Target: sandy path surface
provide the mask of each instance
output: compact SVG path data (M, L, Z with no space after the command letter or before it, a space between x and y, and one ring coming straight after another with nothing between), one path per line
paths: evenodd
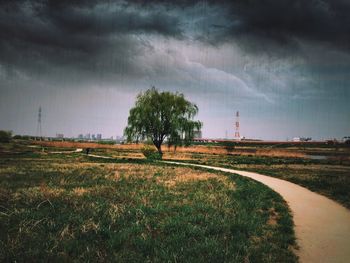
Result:
M192 164L171 162L166 162L181 165L189 165L229 172L251 178L264 184L280 194L287 202L293 214L297 242L300 248L297 253L300 258L300 262L323 262L327 263L350 262L350 210L327 198L295 184L290 182L256 173L236 170L209 166Z

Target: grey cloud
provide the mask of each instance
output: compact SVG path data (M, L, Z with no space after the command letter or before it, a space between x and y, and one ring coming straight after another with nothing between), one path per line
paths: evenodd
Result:
M2 76L15 77L22 73L41 81L46 80L50 82L77 86L89 83L115 82L123 79L148 79L150 83L159 82L163 85L187 86L190 82L193 87L200 82L199 75L204 71L214 69L239 77L262 94L267 93L272 99L274 94L299 92L309 94L311 89L323 89L313 78L320 79L322 83L330 83L334 75L328 76L333 69L331 65L327 67L327 63L337 63L345 58L344 53L348 53L350 33L347 13L350 4L343 0L323 1L319 0L305 1L282 0L278 1L238 1L88 1L48 0L26 1L0 1L0 66L4 68ZM175 39L183 43L188 42L205 50L209 46L212 53L216 55L215 48L221 49L224 44L239 46L244 54L239 58L232 72L217 65L207 65L199 61L205 66L200 73L179 58L170 70L169 57L165 54L158 54L154 49L156 43L168 45L167 39ZM345 75L349 72L349 60L345 60L343 67L342 83L336 83L344 88L350 81ZM216 84L212 83L213 89L219 89L219 79ZM225 62L225 57L221 57L219 64ZM328 73L318 77L326 68ZM298 68L298 62L304 66ZM314 67L315 62L319 68Z
M350 2L341 0L332 0L324 1L320 0L304 1L287 0L277 1L254 1L234 1L231 7L231 21L238 21L223 32L234 38L240 38L244 40L244 45L253 49L265 48L264 44L267 43L267 47L277 48L279 47L295 49L299 48L298 41L313 41L315 45L323 44L327 44L336 49L350 49L350 17L347 15L350 11Z
M300 0L267 0L263 1L259 0L216 0L200 1L196 0L188 1L145 1L137 0L132 2L140 3L144 6L153 3L169 6L183 11L189 9L194 9L197 17L202 17L202 20L198 21L198 37L213 44L234 40L242 42L241 46L252 51L267 50L280 47L292 49L298 48L298 40L305 41L315 41L315 43L328 44L337 49L350 49L350 1L344 0L312 0L308 1ZM222 9L213 16L213 15L218 9Z
M178 18L161 11L149 8L138 9L134 6L125 2L95 1L2 1L0 12L0 63L4 67L20 70L32 76L39 75L47 78L65 75L68 80L70 75L75 76L84 74L88 77L97 77L102 74L106 76L115 74L132 75L138 65L134 65L134 58L150 48L144 36L156 34L181 38L181 33Z
M297 0L263 1L257 0L245 1L241 0L229 1L131 1L63 0L59 1L49 0L0 1L0 63L7 67L13 67L28 72L32 75L37 73L41 74L49 69L48 75L58 75L55 73L68 69L68 73L75 69L92 77L95 72L109 74L137 75L141 69L137 62L137 56L153 48L147 41L149 35L159 35L168 38L187 39L195 39L196 41L219 46L223 43L234 43L250 53L258 56L262 53L277 57L305 56L301 47L304 42L311 42L317 46L329 45L333 48L349 51L350 41L350 3L344 0L317 0L307 1Z

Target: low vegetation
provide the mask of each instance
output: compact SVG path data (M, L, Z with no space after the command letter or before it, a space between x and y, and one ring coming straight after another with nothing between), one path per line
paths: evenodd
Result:
M181 154L169 156L172 159L177 159L181 161L203 164L236 169L253 171L290 181L326 196L340 203L350 209L350 148L346 147L341 149L337 149L333 147L301 150L309 154L313 153L326 158L316 159L296 157L271 156L247 155L217 154L196 153L188 154Z
M12 133L9 131L0 130L0 143L9 143L11 141L12 137Z
M147 158L145 159L151 160L149 161L160 160L162 159L162 155L156 150L156 148L150 145L144 145L141 149L142 154Z
M121 158L113 160L90 157L80 153L48 153L47 149L25 145L5 150L0 147L0 261L69 261L167 262L297 262L294 252L295 243L292 220L286 204L279 195L261 184L239 176L206 170L162 165L141 160L130 160Z
M171 148L164 148L163 158L167 160L173 160L211 165L237 169L249 170L263 173L291 181L328 197L350 208L350 149L349 145L343 144L331 145L318 143L296 144L291 143L279 144L270 144L262 142L256 143L243 143L238 144L236 143L225 144L221 143L192 146L187 148L179 147L176 152ZM145 157L141 151L142 145L133 144L131 145L101 145L90 143L75 143L65 142L61 143L55 142L36 142L38 147L44 146L44 151L58 151L58 149L69 151L87 147L91 148L93 153L97 154L125 160L132 159L144 159ZM14 147L11 151L18 152L18 148L22 144L2 144L7 149ZM22 153L31 149L22 149ZM313 156L322 158L312 159Z

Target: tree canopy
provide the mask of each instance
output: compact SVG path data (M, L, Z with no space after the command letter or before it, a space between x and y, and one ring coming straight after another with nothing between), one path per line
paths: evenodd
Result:
M191 102L187 101L182 93L160 92L153 87L145 92L138 95L135 105L130 111L128 119L128 125L124 131L128 141L137 141L146 139L150 139L158 150L159 153L162 154L161 146L166 138L169 144L170 145L178 145L182 143L188 143L193 139L195 131L199 131L202 126L202 122L193 120L194 116L198 113L198 109L197 105Z

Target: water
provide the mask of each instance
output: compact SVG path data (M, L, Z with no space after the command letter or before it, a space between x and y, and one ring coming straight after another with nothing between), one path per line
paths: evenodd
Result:
M323 160L327 159L327 156L323 155L306 155L306 157L314 160Z

